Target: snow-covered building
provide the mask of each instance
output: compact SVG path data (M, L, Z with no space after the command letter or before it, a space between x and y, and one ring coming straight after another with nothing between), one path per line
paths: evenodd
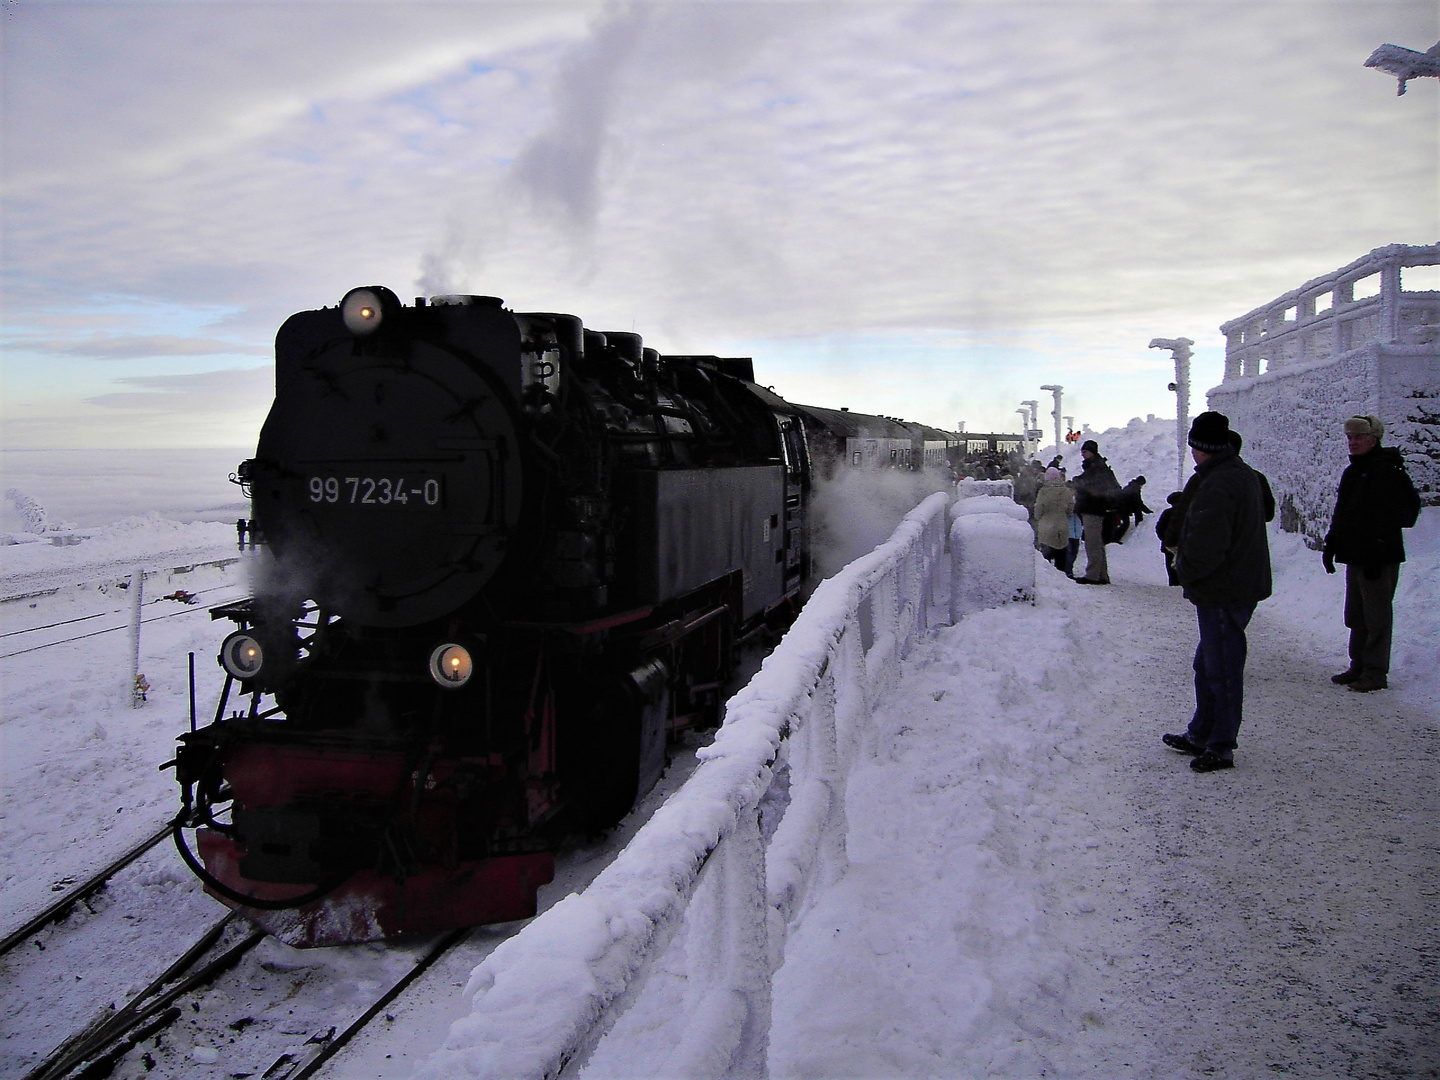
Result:
M1347 461L1340 435L1344 418L1354 414L1376 414L1387 424L1385 443L1403 449L1411 475L1427 504L1440 504L1440 244L1424 246L1389 245L1315 279L1221 326L1227 342L1224 381L1208 392L1209 407L1227 414L1246 440L1245 457L1269 476L1280 500L1283 527L1319 540L1328 525L1339 475Z

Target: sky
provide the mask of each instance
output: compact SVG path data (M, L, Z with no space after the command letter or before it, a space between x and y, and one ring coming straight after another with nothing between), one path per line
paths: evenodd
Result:
M1046 383L1065 386L1065 413L1100 430L1149 413L1174 417L1173 364L1151 337L1193 338L1192 415L1224 370L1220 324L1384 244L1440 241L1440 80L1417 79L1397 98L1395 80L1362 64L1385 41L1424 51L1440 37L1440 9L1431 1L1124 0L807 3L39 3L11 0L3 17L3 189L0 193L0 447L13 448L252 446L272 395L272 336L289 313L335 304L351 286L383 283L403 297L462 291L501 296L513 310L569 311L597 330L634 330L660 351L754 356L757 380L793 400L977 430L1018 431L1020 402L1035 398L1048 431Z

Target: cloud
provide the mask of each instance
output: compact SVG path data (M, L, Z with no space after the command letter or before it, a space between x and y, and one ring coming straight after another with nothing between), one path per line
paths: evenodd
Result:
M357 283L500 295L520 310L571 310L596 327L636 328L660 349L713 353L727 341L752 342L758 366L791 364L822 405L826 378L853 377L830 359L806 368L785 342L847 338L859 350L878 334L913 344L922 331L957 334L949 368L917 344L910 361L930 372L929 400L991 400L1040 371L1093 402L1096 424L1160 409L1137 388L1162 371L1136 359L1153 335L1195 338L1198 370L1219 354L1218 324L1381 244L1435 242L1439 96L1431 79L1397 100L1391 80L1361 66L1381 40L1423 47L1434 39L1434 4L1152 3L1003 4L978 1L916 4L372 5L20 6L7 25L6 180L1 217L5 312L40 354L130 360L124 377L161 376L159 365L223 339L260 353L290 312L332 303ZM224 324L126 327L86 320L103 296L226 312ZM986 336L1025 341L1024 359L984 351ZM76 353L78 327L113 332L93 354ZM179 407L178 391L130 383L116 394L161 394Z
M102 408L160 412L209 413L266 410L273 396L274 378L273 366L256 368L233 368L192 374L127 376L114 381L137 389L111 392L83 399L83 404Z
M6 340L7 350L44 355L58 355L95 360L128 360L142 358L180 357L245 354L266 354L269 350L261 345L208 338L183 337L174 335L129 335L95 331L86 337L77 340L31 337L13 337Z
M593 227L599 202L599 168L621 71L632 54L648 19L648 8L638 5L613 9L597 23L590 37L569 52L562 62L553 97L553 115L549 126L533 136L517 157L509 173L513 182L542 208L560 210L572 225L585 229Z

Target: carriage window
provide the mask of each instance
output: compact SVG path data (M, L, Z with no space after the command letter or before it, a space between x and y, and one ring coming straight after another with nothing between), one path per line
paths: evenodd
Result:
M793 476L799 475L803 471L806 458L805 449L802 432L798 424L790 422L784 431L784 439L789 467L789 473Z
M862 452L857 450L853 454L853 465L858 466L862 465Z
M806 458L802 429L794 419L776 416L781 435L781 448L787 472L790 476L798 476L803 471Z

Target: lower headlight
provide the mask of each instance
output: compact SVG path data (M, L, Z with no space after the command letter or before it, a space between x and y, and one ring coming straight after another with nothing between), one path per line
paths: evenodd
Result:
M243 631L230 634L222 643L219 660L223 668L236 679L247 680L255 678L261 670L264 660L263 648L255 637Z
M431 653L429 667L431 676L437 684L445 688L455 689L464 686L472 676L474 668L473 659L469 650L458 643L446 643L436 647Z

